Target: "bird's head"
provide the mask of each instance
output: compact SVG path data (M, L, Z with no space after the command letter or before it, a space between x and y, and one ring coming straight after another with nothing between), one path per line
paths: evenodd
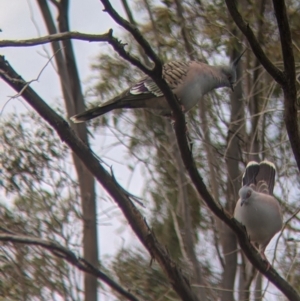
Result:
M221 70L223 74L225 77L225 84L228 88L229 86L234 92L234 85L236 82L236 69L241 58L245 52L247 50L244 50L240 55L231 62L230 66L222 66Z
M248 186L244 186L239 190L239 194L241 201L241 206L243 206L243 205L248 203L254 191L253 190L253 189Z
M234 85L236 82L236 70L231 67L233 66L222 66L221 70L225 78L225 86L228 87L230 87L234 92Z

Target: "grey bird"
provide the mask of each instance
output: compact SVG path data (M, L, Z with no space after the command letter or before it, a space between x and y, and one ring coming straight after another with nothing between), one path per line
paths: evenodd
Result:
M237 220L245 226L251 242L258 245L258 250L262 257L268 264L267 270L271 266L264 253L265 250L270 241L276 233L280 231L283 223L281 209L279 203L273 195L273 191L276 171L274 164L271 162L266 160L259 163L252 161L248 163L243 178L243 186L239 192L240 199L238 201L235 208L234 215L235 219Z
M222 87L230 87L233 91L233 86L236 81L236 68L238 63L245 51L240 55L228 66L211 66L201 62L193 61L186 62L172 61L163 65L162 76L178 99L181 105L183 112L186 112L193 108L204 95L214 89ZM134 109L137 108L143 108L154 109L160 115L167 116L171 116L171 110L162 92L151 78L147 76L119 95L108 101L96 107L71 117L71 119L74 123L78 123L87 121L115 109L126 108Z

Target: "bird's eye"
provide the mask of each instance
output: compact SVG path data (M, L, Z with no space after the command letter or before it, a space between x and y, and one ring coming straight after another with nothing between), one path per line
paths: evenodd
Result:
M251 191L249 190L246 195L246 196L248 199L251 195Z

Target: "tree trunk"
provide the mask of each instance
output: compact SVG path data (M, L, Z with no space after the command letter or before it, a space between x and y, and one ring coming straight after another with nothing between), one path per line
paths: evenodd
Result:
M98 243L96 216L96 204L95 183L94 178L81 161L75 154L72 154L80 189L83 221L83 251L85 259L95 266L98 266ZM67 40L61 43L57 42L52 43L53 54L54 52L59 75L68 117L69 117L84 110L85 107L74 53L71 41ZM97 278L89 274L85 274L84 282L85 301L97 301ZM47 3L45 0L37 0L42 12L49 34L58 33ZM68 1L61 1L59 7L59 32L69 31L68 18ZM88 136L86 123L76 124L71 124L78 137L88 145Z
M233 213L236 201L238 200L238 192L240 188L240 179L239 163L241 159L241 149L240 145L241 137L240 137L244 130L244 105L242 101L242 86L240 81L236 86L234 92L231 97L231 120L228 131L227 142L228 146L226 155L226 162L228 175L227 188L227 198L226 209L231 213ZM224 290L221 297L221 301L230 301L234 300L234 284L237 265L237 242L236 237L232 230L224 224L222 223L221 235L222 239L223 252L225 261L225 269L224 267L222 286ZM242 70L242 64L240 63L237 68L237 79L241 78ZM233 57L237 57L237 52L233 51Z

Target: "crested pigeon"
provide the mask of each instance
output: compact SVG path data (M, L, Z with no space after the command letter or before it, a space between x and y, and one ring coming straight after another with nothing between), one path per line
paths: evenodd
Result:
M283 222L282 221L282 215L280 206L273 194L274 183L276 170L274 164L266 160L259 163L252 161L248 163L242 180L243 186L239 192L240 199L238 201L235 208L234 215L235 219L245 226L251 242L258 245L258 250L262 257L268 264L267 270L271 266L264 253L267 246L275 234L281 230Z
M190 61L186 63L177 61L172 61L163 65L162 76L178 99L181 105L183 112L186 112L193 108L204 95L214 89L221 87L230 87L233 91L233 86L236 81L236 68L238 63L245 51L240 55L228 66L211 66L201 62L194 61ZM163 94L152 79L147 76L119 95L108 101L96 107L71 117L71 119L74 123L78 123L87 121L115 109L122 108L143 108L154 109L160 115L167 116L171 116L171 110Z

